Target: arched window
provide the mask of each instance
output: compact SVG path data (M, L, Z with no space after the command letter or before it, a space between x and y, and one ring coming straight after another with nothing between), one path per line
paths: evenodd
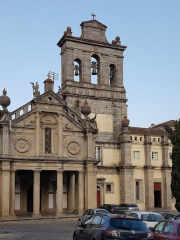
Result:
M74 81L79 82L83 81L82 80L82 72L81 67L82 69L82 63L80 59L76 58L74 61Z
M114 64L110 64L109 67L109 86L116 86L116 66Z
M100 70L99 72L100 68L100 60L98 55L94 54L91 56L91 83L97 84L99 83L100 75Z

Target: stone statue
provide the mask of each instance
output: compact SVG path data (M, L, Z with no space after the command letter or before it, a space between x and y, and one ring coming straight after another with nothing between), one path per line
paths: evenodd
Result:
M83 120L84 127L87 128L97 129L97 123L95 119L96 119L96 114L95 117L91 119L90 118L89 116L86 116Z
M9 123L10 131L11 129L11 122L12 124L11 113L7 110L9 109L5 108L1 111L2 120L1 118L0 123Z
M63 99L62 91L62 87L61 89L59 85L58 88L59 88L57 94L59 98Z
M39 89L39 85L37 81L36 84L36 86L33 82L29 82L32 84L33 92L33 94L34 98L38 98L36 97L40 96L40 91L37 89Z

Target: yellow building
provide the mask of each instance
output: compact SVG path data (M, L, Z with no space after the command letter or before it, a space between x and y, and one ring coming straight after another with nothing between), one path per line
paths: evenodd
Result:
M61 49L61 87L58 91L54 91L54 83L50 76L44 81L44 94L39 92L39 84L32 83L33 91L33 100L27 103L10 113L7 108L11 104L5 89L0 99L0 104L3 108L0 112L0 212L1 218L7 218L22 214L30 213L35 217L45 213L53 213L57 215L64 213L73 212L79 214L87 208L99 206L104 203L113 203L134 202L138 204L140 209L151 209L156 208L173 209L174 203L171 197L170 183L171 179L171 161L169 157L172 147L164 130L157 128L137 128L129 127L129 121L127 117L126 93L123 82L123 56L126 46L122 46L119 35L110 44L106 38L106 26L96 20L81 22L82 33L80 37L73 36L69 26L57 44Z

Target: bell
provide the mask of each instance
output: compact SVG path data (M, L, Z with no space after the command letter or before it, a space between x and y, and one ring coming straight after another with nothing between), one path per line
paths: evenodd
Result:
M97 75L97 66L96 62L93 61L91 64L92 70L92 75Z
M79 67L80 66L76 65L74 67L75 72L74 75L77 76L79 75Z
M97 75L97 73L96 68L93 68L92 71L92 75Z

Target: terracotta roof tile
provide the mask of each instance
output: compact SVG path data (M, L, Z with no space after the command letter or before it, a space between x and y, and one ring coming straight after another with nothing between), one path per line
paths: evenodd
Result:
M166 135L166 136L168 135L166 131L164 129L160 128L146 128L132 127L128 127L128 128L130 132L130 134L137 135L145 135L158 136L162 136Z

